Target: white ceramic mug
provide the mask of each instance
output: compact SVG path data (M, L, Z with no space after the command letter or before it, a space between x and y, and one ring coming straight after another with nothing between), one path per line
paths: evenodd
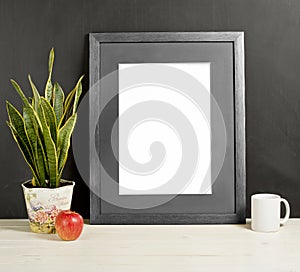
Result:
M281 224L283 224L287 222L290 215L290 207L288 201L275 194L270 194L264 193L262 194L258 194L252 195L251 200L251 226L252 230L260 232L271 232L278 231ZM284 219L280 219L280 214L281 206L282 201L285 204L286 212Z

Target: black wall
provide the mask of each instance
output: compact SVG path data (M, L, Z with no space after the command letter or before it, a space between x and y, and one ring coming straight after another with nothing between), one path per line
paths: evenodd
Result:
M22 86L26 87L26 94L31 95L26 77L30 72L41 91L47 76L47 55L53 45L56 50L56 59L54 73L54 80L59 81L65 90L70 91L80 74L88 74L88 32L156 31L245 31L246 73L247 139L247 185L248 217L250 194L263 191L278 193L290 201L293 217L300 217L300 131L300 1L294 0L261 0L257 1L241 0L230 0L224 1L208 0L74 0L70 1L62 0L0 0L0 168L0 218L22 218L26 216L20 184L30 177L30 173L6 126L5 99L20 106L20 100L8 81L11 77L17 79ZM76 168L71 157L65 170L65 177L76 181L73 203L73 208L87 217L89 209L89 193ZM84 90L88 91L88 78L84 79Z

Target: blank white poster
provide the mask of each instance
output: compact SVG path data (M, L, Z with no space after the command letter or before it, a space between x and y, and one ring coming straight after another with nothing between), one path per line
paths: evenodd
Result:
M211 141L210 116L204 116L203 111L179 90L151 82L145 82L145 84L139 84L119 93L119 195L139 195L170 194L174 195L181 194L211 194L211 177L210 171L211 155ZM188 181L185 187L179 190L173 187L164 185L169 182L176 173L181 163L182 151L182 143L180 137L176 131L176 127L158 118L154 119L150 116L141 120L132 127L129 134L124 132L128 130L128 123L122 120L122 115L128 110L139 104L145 102L149 102L153 103L153 111L155 111L155 102L165 103L172 106L184 114L189 121L193 128L197 138L199 151L196 146L194 151L200 154L197 167L194 171L193 177ZM208 93L210 93L210 63L206 62L200 62L198 63L162 63L158 64L175 68L194 77L204 86ZM127 152L134 161L142 166L150 162L152 158L152 152L151 147L153 143L160 143L163 147L166 155L156 168L146 172L140 172L135 170L129 169L126 163L128 156ZM155 65L150 63L136 64L119 64L119 91L123 89L125 79L121 71L135 67L135 69L141 65ZM205 102L210 107L210 97L208 94ZM161 190L153 192L153 190L161 187ZM202 186L204 182L210 186ZM124 146L123 142L127 142L127 146ZM135 113L139 116L139 111Z

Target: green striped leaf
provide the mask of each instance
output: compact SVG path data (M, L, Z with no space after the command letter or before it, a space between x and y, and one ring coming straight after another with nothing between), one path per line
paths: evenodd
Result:
M54 142L51 136L50 128L47 123L46 118L44 111L44 109L41 103L42 99L41 98L38 108L38 115L41 121L41 122L43 129L43 134L45 143L47 162L48 162L49 174L49 186L52 187L56 187L58 176L58 160L55 143Z
M75 114L77 109L80 97L82 93L82 84L81 82L84 76L82 76L79 80L75 88L76 89L74 101L73 108L73 113L71 114Z
M23 116L25 128L25 132L29 142L29 144L31 148L32 157L34 165L35 168L37 172L39 172L38 170L37 159L35 155L36 155L37 151L37 125L38 124L34 123L34 116L35 115L31 116L32 112L29 110L32 108L24 108L23 111ZM41 182L39 174L38 177Z
M6 122L10 129L12 133L13 137L17 144L26 162L30 168L36 181L38 187L39 186L41 185L38 182L38 177L36 171L34 167L34 163L33 163L29 148L29 146L24 142L23 137L22 137L11 123L7 121L8 122Z
M52 91L53 87L52 84L51 79L52 78L48 79L46 84L45 91L45 98L48 99L46 100L50 102L52 98Z
M53 108L50 104L45 98L41 97L40 102L41 105L43 109L45 116L47 125L49 126L51 134L51 136L55 144L57 143L57 132L56 117Z
M64 93L61 87L58 83L55 83L53 90L53 106L56 117L57 124L59 124L61 119L63 115L64 105Z
M45 168L45 179L48 179L49 181L49 166L47 161L46 150L46 149L43 143L44 142L44 138L40 139L42 138L38 137L38 145L41 149L43 157L44 164Z
M52 48L49 55L48 68L48 73L49 73L45 88L45 98L50 102L52 98L52 90L53 88L51 80L52 76L53 67L54 61L54 48Z
M37 147L35 157L36 155L36 162L38 170L40 181L40 185L41 183L42 187L47 187L46 178L47 173L46 169L47 159L44 153L43 147L40 141L37 141Z
M71 109L72 101L74 100L75 102L76 93L79 87L80 85L81 87L81 82L84 76L81 76L73 90L69 93L65 100L64 107L64 112L63 116L59 125L59 127L61 127L63 119L68 119L69 115L69 113L73 114L74 105L73 104L73 109ZM79 89L79 91L77 95L77 104L78 104L79 99L82 91L82 86L80 91ZM76 104L76 107L74 108L77 108L77 106Z
M48 70L49 74L52 74L53 67L54 61L54 48L51 48L49 55L48 66Z
M13 86L18 93L22 100L25 107L29 107L31 106L28 100L24 94L21 88L18 84L17 82L12 79L10 80Z
M72 91L68 94L65 100L64 107L65 111L67 111L70 107L71 102L73 99L75 95L76 89L77 84Z
M22 138L24 142L29 148L29 153L32 160L32 155L33 153L30 147L29 139L28 138L25 129L24 119L20 113L10 102L6 101L6 107L10 123Z
M64 167L68 156L68 152L70 145L70 139L76 123L77 115L76 113L70 117L65 124L60 130L59 128L58 137L58 155L59 153L58 166L59 176L61 176Z
M28 75L28 79L30 83L32 89L33 95L33 106L36 111L37 111L39 101L40 97L39 93L35 85L32 80L30 75Z

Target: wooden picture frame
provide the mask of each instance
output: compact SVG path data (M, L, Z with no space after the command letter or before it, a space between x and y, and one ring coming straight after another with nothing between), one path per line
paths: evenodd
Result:
M95 88L96 84L102 79L101 62L103 58L102 46L106 44L117 44L121 46L124 44L148 44L152 43L159 44L185 43L190 44L199 43L206 43L210 45L226 43L232 45L232 62L233 72L232 76L233 84L232 92L233 100L233 125L234 134L232 139L234 143L233 150L233 167L234 177L233 184L234 200L233 198L234 208L229 212L219 212L191 213L187 212L179 213L173 211L162 213L153 213L149 212L135 213L127 209L122 210L122 212L103 212L103 202L99 196L101 188L101 172L99 166L99 159L95 147L95 141L100 137L99 126L94 130L90 128L90 163L90 224L215 224L238 223L245 223L246 189L246 158L245 154L246 150L245 133L245 86L244 63L244 32L141 32L139 33L90 33L89 39L90 45L90 69L89 76L90 88ZM101 100L104 91L98 84L96 91L90 92L89 100L90 112L90 127L93 127L98 120L101 110L100 108ZM101 144L100 139L98 144L101 150Z

